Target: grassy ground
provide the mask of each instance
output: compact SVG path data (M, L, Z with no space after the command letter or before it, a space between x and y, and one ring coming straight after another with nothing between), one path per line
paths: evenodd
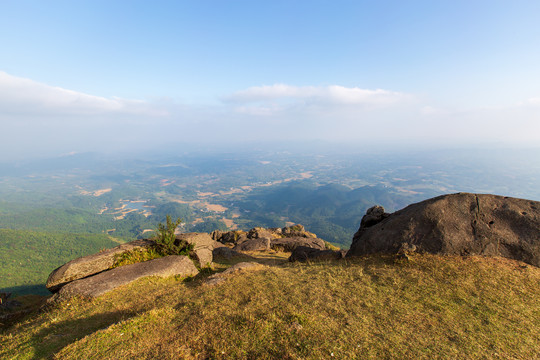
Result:
M205 274L191 280L146 278L92 301L76 299L43 313L34 315L0 333L0 359L179 359L403 359L539 359L540 352L540 269L504 259L447 257L415 255L409 261L377 256L344 261L303 264L282 264L283 256L266 259L269 265L261 270L231 276L225 283L211 287L203 284ZM217 267L223 269L228 264L222 263Z

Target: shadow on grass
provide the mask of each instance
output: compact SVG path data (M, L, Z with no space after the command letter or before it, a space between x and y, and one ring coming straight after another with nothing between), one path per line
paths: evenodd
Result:
M12 293L12 297L23 295L30 295L28 294L46 296L51 294L47 289L44 284L35 284L33 285L23 285L17 286L7 287L0 289L0 292Z
M44 327L29 340L29 345L35 349L32 359L52 358L54 354L58 352L68 345L97 331L108 327L123 320L128 319L137 314L133 311L114 311L96 314L83 318L53 322L49 325Z

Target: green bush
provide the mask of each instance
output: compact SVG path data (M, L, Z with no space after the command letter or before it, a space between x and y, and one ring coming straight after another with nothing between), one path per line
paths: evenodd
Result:
M180 218L173 222L170 216L168 214L166 217L166 224L159 223L157 227L156 233L156 237L154 238L156 251L163 256L172 255L188 255L191 250L193 249L193 245L189 244L185 241L183 241L176 239L175 231L177 227L181 222Z

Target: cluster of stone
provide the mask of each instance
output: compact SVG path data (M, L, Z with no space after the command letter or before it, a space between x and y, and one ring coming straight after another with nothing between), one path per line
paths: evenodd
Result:
M231 246L234 251L264 251L275 250L291 252L299 246L325 250L325 242L312 233L305 230L304 226L300 225L294 225L282 228L267 228L257 227L247 231L231 231L225 232L219 231L215 231L211 233L213 239L226 245Z
M188 233L178 235L176 241L192 245L190 256L178 255L173 255L138 263L112 268L117 257L127 252L146 249L154 245L154 241L146 239L142 240L137 240L108 249L95 254L78 258L67 263L54 270L49 276L46 286L54 295L48 302L58 302L76 295L87 297L97 297L120 286L128 284L143 277L150 276L166 277L173 276L179 276L183 277L194 276L199 272L198 268L210 265L213 260L213 252L224 245L215 241L206 233Z
M46 286L54 295L50 301L54 302L76 295L95 297L145 276L195 276L200 268L210 265L216 256L228 258L242 256L249 259L249 253L260 251L280 251L291 252L290 261L331 260L374 253L391 253L406 258L413 253L429 253L445 255L479 255L500 256L525 262L540 267L540 202L485 194L458 193L438 197L417 203L390 214L385 212L383 207L377 206L368 209L361 221L360 227L354 236L350 250L327 250L325 242L299 225L280 228L254 228L248 231L215 231L211 233L187 233L177 235L177 241L192 245L189 256L174 255L111 269L117 256L126 252L150 247L155 243L151 240L138 240L91 255L73 260L56 269L50 274ZM210 280L216 284L223 281L223 277L216 276ZM245 263L240 268L255 267L253 263Z
M74 296L97 297L121 286L147 276L156 276L160 277L177 276L185 277L197 275L200 268L210 266L215 256L224 258L241 257L249 259L249 255L243 252L282 250L291 252L299 247L320 250L325 250L325 242L317 238L315 234L306 231L301 224L288 227L267 229L263 228L254 228L248 231L237 231L205 233L183 233L176 236L177 244L183 243L191 245L189 256L173 255L138 263L112 268L118 256L128 252L147 249L155 244L151 239L137 240L108 249L95 254L78 258L67 263L54 270L49 276L46 286L54 295L48 303L59 302Z

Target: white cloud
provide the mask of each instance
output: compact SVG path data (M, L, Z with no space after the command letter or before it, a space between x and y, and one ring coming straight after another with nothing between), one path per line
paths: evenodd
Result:
M532 97L534 98L530 98L525 101L518 103L518 106L539 106L540 104L540 97Z
M10 75L0 71L0 111L6 113L52 115L83 115L106 114L137 114L154 116L167 115L166 111L155 109L147 102L139 100L131 100L116 98L108 98L96 96L48 85L31 80Z
M477 143L481 141L540 144L540 97L532 98L506 108L478 108L462 109L436 105L425 99L409 94L380 89L372 90L339 86L303 86L279 85L250 87L223 98L224 103L209 105L189 105L163 98L151 102L100 97L48 85L0 72L0 157L10 157L18 153L37 153L123 149L137 149L142 146L163 147L166 142L190 141L205 144L228 144L245 141L267 142L284 141L297 143L308 140L348 141L358 144L380 147L402 144L440 144Z
M354 87L350 88L338 85L322 86L294 86L283 84L276 84L269 86L258 86L239 91L225 98L226 101L241 103L268 102L275 101L287 101L291 102L302 101L312 103L316 102L319 103L384 106L410 101L413 97L408 94L380 89L371 90Z

